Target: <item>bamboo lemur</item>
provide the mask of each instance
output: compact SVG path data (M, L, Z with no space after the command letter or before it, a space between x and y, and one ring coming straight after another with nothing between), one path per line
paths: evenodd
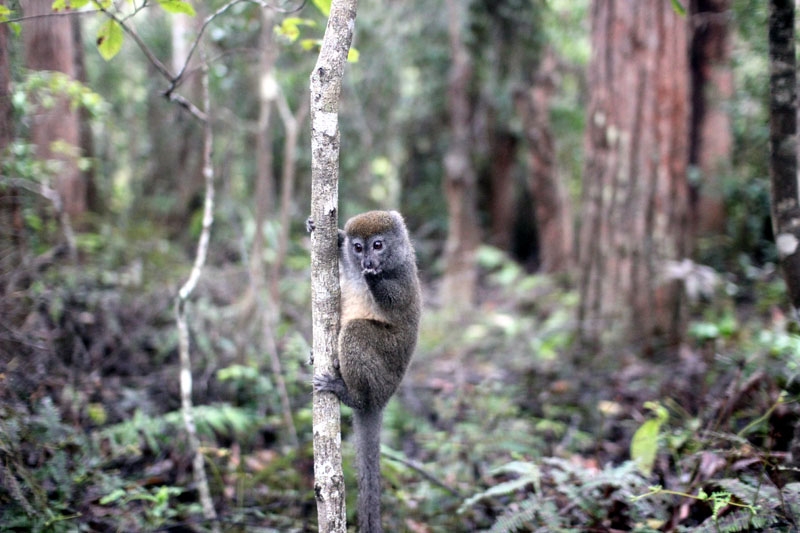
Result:
M332 392L346 405L353 409L353 424L355 436L358 479L358 522L361 533L382 532L380 505L381 486L380 467L380 433L383 409L401 382L416 345L421 311L421 295L414 250L401 215L395 211L370 211L350 218L339 234L341 302L341 324L338 342L339 359L338 364L339 375L322 375L314 378L314 390Z

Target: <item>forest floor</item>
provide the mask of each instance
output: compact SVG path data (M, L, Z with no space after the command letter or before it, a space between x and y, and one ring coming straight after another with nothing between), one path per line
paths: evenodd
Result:
M384 522L388 531L797 531L800 520L800 486L792 439L800 414L797 402L800 340L781 311L781 281L765 270L696 304L685 344L645 353L641 346L627 345L612 353L596 354L576 349L574 337L575 294L553 278L527 274L512 263L496 258L483 264L481 303L476 311L455 321L428 305L417 353L401 390L386 410L383 436ZM53 256L8 276L0 316L0 531L210 531L201 514L181 415L174 294L188 270L185 260L148 242L148 259L75 265ZM191 330L195 412L214 500L223 531L316 531L311 432L307 259L299 252L280 282L280 321L264 321L264 295L252 292L247 268L212 260L187 311ZM344 454L349 516L352 521L355 491L348 411L344 409ZM287 426L276 370L283 375L299 446ZM272 338L280 355L278 370L268 355Z

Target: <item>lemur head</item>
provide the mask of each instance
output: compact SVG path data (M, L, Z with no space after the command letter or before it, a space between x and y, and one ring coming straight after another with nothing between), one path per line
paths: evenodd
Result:
M353 266L357 266L361 273L368 276L374 276L385 275L398 268L406 268L410 258L413 262L413 251L402 216L397 211L369 211L349 219L344 228L345 237L344 250L347 261Z

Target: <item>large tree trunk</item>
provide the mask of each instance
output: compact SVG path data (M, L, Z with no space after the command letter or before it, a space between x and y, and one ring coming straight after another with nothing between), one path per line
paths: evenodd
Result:
M770 171L772 191L772 219L778 254L796 319L800 311L800 207L800 184L798 186L797 93L794 27L795 9L793 0L770 0L769 32L770 78Z
M693 183L692 198L693 232L700 236L722 234L725 229L725 211L722 182L723 178L731 173L732 139L731 122L725 106L730 102L733 92L733 75L730 63L731 47L729 32L731 17L731 0L692 0L691 17L693 31L690 52L692 107L689 164L699 172L699 179Z
M42 159L61 161L61 166L53 184L61 199L63 211L71 217L81 216L87 210L88 188L87 180L78 167L77 154L67 154L62 150L52 150L53 142L59 141L78 150L81 142L79 112L71 106L66 96L58 99L52 108L39 107L31 123L31 139L36 146L37 156ZM79 52L74 45L72 17L53 17L43 16L51 13L51 0L24 0L22 6L26 19L23 30L26 66L33 70L61 72L76 80L75 57Z
M688 188L686 176L688 156L689 88L687 57L687 23L668 2L657 0L594 0L592 8L592 36L593 54L589 70L590 99L587 118L586 155L579 250L580 286L579 324L582 341L596 348L618 341L642 341L648 348L680 340L684 323L679 286L664 281L663 271L668 261L682 259L686 252Z
M527 145L530 170L529 184L533 199L535 216L539 237L539 266L541 271L549 273L567 272L572 268L574 241L571 202L565 185L560 178L557 167L555 145L550 124L550 100L555 89L556 58L552 51L547 51L532 86L527 92L516 94L516 107L523 124Z
M442 280L441 297L443 306L451 310L469 309L473 303L477 280L475 254L479 239L479 228L475 203L476 175L471 159L471 147L470 108L468 91L472 72L472 67L468 51L462 39L463 7L458 0L446 0L449 20L449 32L452 61L448 84L447 102L450 119L451 139L444 163L445 170L444 187L448 209L448 234L445 246L445 272Z

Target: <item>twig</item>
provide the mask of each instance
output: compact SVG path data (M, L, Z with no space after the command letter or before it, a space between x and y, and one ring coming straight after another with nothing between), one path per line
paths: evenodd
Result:
M180 84L183 80L185 74L191 59L194 54L207 27L213 20L235 5L248 0L231 0L219 8L213 13L205 18L200 28L196 37L193 42L182 67L175 77L170 78L170 87L164 93L168 98L172 99L172 93Z
M213 221L214 191L214 177L211 157L213 140L210 120L205 120L204 127L203 171L206 188L202 229L197 248L195 260L190 276L179 290L175 305L177 326L179 335L180 375L181 403L184 422L186 428L190 451L194 454L193 461L194 476L205 518L211 522L213 532L218 533L219 527L204 467L204 458L201 449L193 413L192 398L192 383L189 336L185 313L185 303L194 289L201 274L207 255L211 228ZM206 69L202 81L204 113L208 116L210 109L210 103L208 83L208 73Z
M125 22L128 17L124 19L119 17L104 7L96 1L95 4L101 12L117 23L127 34L131 36L137 45L154 67L167 79L172 80L173 77L169 70L154 54L133 28Z

